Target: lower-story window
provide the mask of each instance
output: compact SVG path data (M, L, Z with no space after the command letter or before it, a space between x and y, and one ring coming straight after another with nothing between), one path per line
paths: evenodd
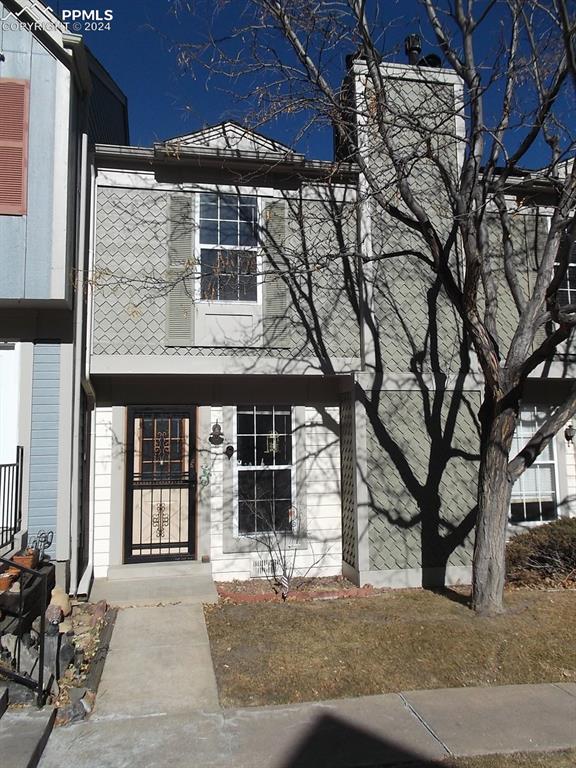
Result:
M512 523L549 521L557 517L556 469L554 443L553 439L531 466L521 476L514 486L512 492L510 518ZM548 408L537 406L526 406L521 409L511 453L512 457L516 456L528 441L542 425L550 413Z
M292 417L291 408L286 406L237 406L237 471L238 493L238 532L242 535L269 532L292 532Z

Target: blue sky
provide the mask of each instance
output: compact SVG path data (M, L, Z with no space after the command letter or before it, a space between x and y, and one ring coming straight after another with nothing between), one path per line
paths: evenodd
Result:
M192 17L184 14L177 20L169 11L169 0L44 0L56 11L75 9L111 9L114 15L110 30L82 32L86 43L128 96L132 145L148 146L154 141L190 132L226 118L242 120L241 107L232 103L229 95L213 81L207 83L201 71L195 76L178 68L173 42L197 39L201 33ZM408 31L415 28L406 18L406 9L415 10L416 0L387 0L393 25L387 45L401 44ZM331 131L324 130L306 137L296 148L311 157L328 159L332 157ZM293 125L283 119L262 128L262 133L292 145ZM344 72L344 61L336 68ZM403 53L397 60L404 61ZM239 0L238 8L244 4Z
M177 18L170 12L171 0L44 0L57 12L70 9L112 11L111 30L83 31L85 42L122 88L129 100L131 144L148 147L155 141L190 132L226 119L243 120L242 108L229 94L236 86L217 78L207 78L205 71L198 68L192 73L178 67L175 42L199 42L211 23L206 14L197 16L183 14ZM385 32L379 42L382 50L388 52L387 59L406 62L402 43L407 33L420 31L418 20L422 13L418 0L383 0L376 5L378 20ZM310 132L296 144L297 150L313 158L332 159L332 136L330 130L325 127ZM284 116L264 126L261 132L289 145L294 145L296 121ZM491 58L491 47L500 40L504 27L496 19L491 28L483 28L477 46L480 56L487 55ZM234 24L245 5L245 0L233 0L219 21L218 32L223 35L227 23ZM330 62L330 72L333 82L338 83L344 72L344 56L352 52L339 45L337 56ZM526 160L534 167L540 167L547 162L547 154L539 144ZM488 111L498 104L498 83L492 89L487 105ZM424 40L423 53L437 52L433 41ZM210 7L208 0L189 0L194 8ZM481 6L485 0L478 0L477 7Z

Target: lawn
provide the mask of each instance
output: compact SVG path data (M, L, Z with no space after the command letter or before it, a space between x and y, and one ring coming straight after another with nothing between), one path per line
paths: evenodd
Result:
M443 595L421 590L390 591L376 596L326 601L282 603L221 604L204 608L222 706L254 706L376 694L405 690L528 683L576 681L576 590L550 591L513 590L507 594L507 614L492 618L477 618L464 603L462 594Z
M472 758L463 758L446 763L446 768L573 768L576 764L576 749L558 752L542 753L528 753L509 755L497 755Z

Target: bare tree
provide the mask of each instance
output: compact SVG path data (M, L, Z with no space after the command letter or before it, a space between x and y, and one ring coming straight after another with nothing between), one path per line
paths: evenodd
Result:
M569 339L576 320L576 306L562 301L562 288L576 235L576 164L572 160L575 145L568 119L576 85L576 17L567 0L509 0L476 4L471 0L422 0L416 24L438 49L455 78L449 101L444 89L428 84L416 101L404 100L385 74L383 41L394 34L394 23L377 5L357 0L247 0L240 14L237 2L222 1L214 7L179 0L172 4L176 13L192 12L203 21L204 36L178 45L179 62L192 70L203 66L215 85L234 92L245 118L258 127L283 114L296 124L296 141L308 131L334 126L339 163L355 163L362 180L356 200L358 209L368 213L380 235L366 251L361 234L357 251L350 253L345 237L336 236L340 247L332 254L370 356L368 364L377 374L364 402L382 447L396 457L396 467L416 496L430 495L430 482L418 484L379 417L378 374L384 367L374 295L386 278L386 265L397 261L427 269L432 291L450 304L461 330L459 375L466 375L470 347L484 378L484 396L479 415L480 457L473 573L473 606L480 613L503 611L504 561L507 522L513 483L529 467L576 410L576 386L572 386L541 428L516 457L510 455L525 383ZM331 374L330 353L314 311L314 279L321 270L330 270L330 257L310 261L311 248L299 257L299 268L279 250L276 262L323 372ZM420 59L418 41L412 37L407 45L415 71L428 71L434 59ZM469 515L441 544L448 550L475 522ZM517 233L518 216L532 213L537 227L528 238ZM439 385L426 405L432 423L442 405ZM420 352L414 348L414 374L421 377ZM340 232L345 228L340 211L331 210ZM532 270L529 280L521 276L530 257ZM342 79L341 66L348 55L348 76ZM538 157L539 172L524 171ZM397 321L408 325L399 307ZM442 474L443 467L431 466L431 473ZM441 378L441 363L431 369ZM438 426L439 441L447 438Z

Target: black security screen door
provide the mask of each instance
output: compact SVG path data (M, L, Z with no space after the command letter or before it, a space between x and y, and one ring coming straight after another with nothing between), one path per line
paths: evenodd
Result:
M129 411L128 438L126 518L125 533L125 562L179 560L195 557L195 487L196 483L194 447L195 425L194 412L189 410L172 411L133 409Z

